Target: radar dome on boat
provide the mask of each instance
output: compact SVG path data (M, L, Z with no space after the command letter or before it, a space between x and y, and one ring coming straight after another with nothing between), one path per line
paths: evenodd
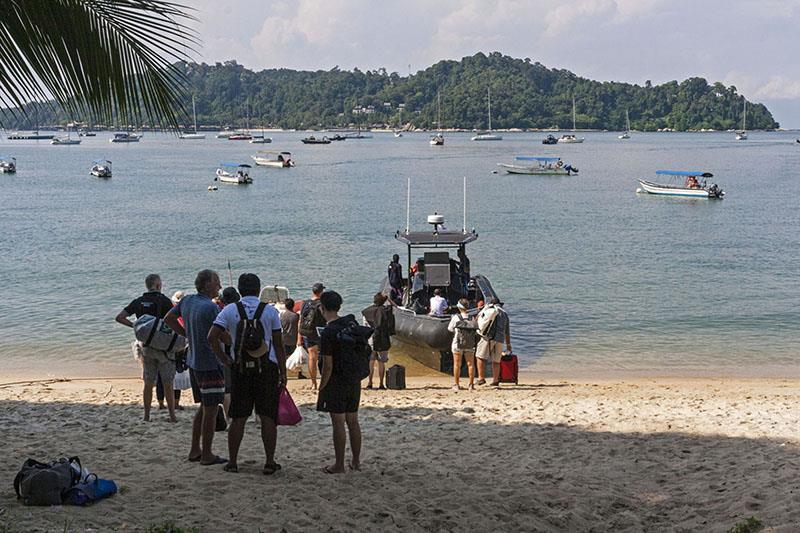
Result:
M435 225L443 225L444 223L444 215L435 214L433 215L428 215L427 220L428 224Z

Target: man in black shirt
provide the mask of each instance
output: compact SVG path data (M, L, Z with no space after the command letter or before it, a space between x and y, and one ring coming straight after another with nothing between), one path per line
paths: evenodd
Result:
M358 420L358 411L360 400L360 380L348 375L344 370L342 360L342 347L338 337L339 332L355 321L354 315L339 317L338 312L342 303L342 297L334 291L326 291L321 294L320 298L322 314L328 324L320 335L320 354L322 361L322 374L316 410L329 413L332 422L335 459L335 465L323 467L324 472L330 474L343 473L345 469L344 461L346 441L346 429L349 434L352 458L348 466L353 470L360 470L361 432Z
M175 374L175 361L167 358L166 354L143 347L143 370L144 388L143 392L144 408L144 420L149 422L152 399L152 390L157 380L160 380L166 393L164 394L169 412L169 418L170 422L176 422L175 411L175 394L180 391L173 392L173 382ZM115 320L119 323L132 328L134 324L127 318L134 314L137 318L143 315L150 315L159 318L163 318L173 306L171 300L161 292L162 284L159 274L150 274L144 279L147 291L132 301L116 316ZM163 408L162 399L159 397L159 403Z

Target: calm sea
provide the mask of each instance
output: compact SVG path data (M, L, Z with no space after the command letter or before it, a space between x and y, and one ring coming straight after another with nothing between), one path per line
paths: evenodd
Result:
M108 132L77 146L51 146L45 141L0 141L0 153L17 156L19 173L2 176L0 271L6 287L0 312L0 350L4 374L37 372L44 376L137 374L130 352L131 332L112 320L120 309L144 290L143 279L150 271L162 274L165 293L192 288L195 273L204 267L219 270L227 286L227 262L231 262L234 278L243 271L257 272L265 283L289 286L293 297L303 298L316 280L344 294L346 311L357 312L370 302L392 253L405 251L393 237L406 221L406 179L412 178L411 227L424 228L426 214L443 213L450 228L462 225L462 176L467 178L467 225L481 236L469 249L473 272L487 274L511 315L513 343L524 367L547 375L622 374L800 375L800 274L800 146L789 133L751 133L748 142L736 142L731 133L681 134L634 133L629 141L618 140L615 133L587 133L584 145L541 146L542 134L506 134L502 142L470 142L468 134L446 134L446 147L428 147L426 134L407 134L401 139L388 134L320 146L301 145L302 133L282 132L265 148L291 151L298 166L292 169L253 168L254 185L243 187L222 184L217 192L207 191L219 161L247 163L259 147L243 142L220 140L181 141L165 134L145 134L140 144L110 145ZM651 178L661 168L711 171L728 196L722 202L636 195L637 177ZM496 164L520 155L558 155L581 171L574 177L537 177L496 174ZM92 159L112 159L115 177L105 182L88 176Z

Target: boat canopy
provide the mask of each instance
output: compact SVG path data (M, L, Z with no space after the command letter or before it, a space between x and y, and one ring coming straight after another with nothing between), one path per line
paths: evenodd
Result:
M431 232L406 232L397 231L395 237L399 241L404 243L411 247L459 247L474 241L478 238L478 234L474 230L471 232L451 232L447 231Z
M687 171L665 170L657 170L656 174L664 175L681 176L693 176L698 177L709 178L714 177L712 173L701 171Z
M256 153L268 155L291 155L291 153L286 151L268 150L261 150Z
M221 167L238 168L252 168L251 165L247 164L229 163L221 162L220 165Z
M111 161L107 160L97 160L93 161L93 164L111 164Z
M522 161L529 161L552 162L556 162L560 160L560 157L548 157L526 156L518 156L514 159Z

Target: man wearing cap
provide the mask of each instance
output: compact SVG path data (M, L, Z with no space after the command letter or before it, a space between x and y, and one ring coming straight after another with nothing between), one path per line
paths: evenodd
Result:
M309 369L309 375L312 381L312 390L317 390L317 370L319 351L319 344L320 340L316 328L325 326L326 322L320 310L320 298L325 288L322 283L318 282L312 285L312 295L311 299L304 302L301 308L297 344L301 345L307 350L309 357L308 363Z
M238 454L247 418L252 414L254 408L261 422L261 434L266 457L263 473L269 476L282 468L274 458L277 438L276 423L280 388L286 385L285 353L283 345L280 318L276 308L259 300L260 280L256 274L246 273L239 276L238 289L242 299L238 302L226 305L216 318L208 334L208 341L221 361L228 359L219 342L226 330L231 336L231 397L230 414L232 421L228 431L229 461L224 468L227 472L238 472ZM240 335L244 336L244 319L253 320L257 317L263 328L263 340L257 347L247 348Z
M490 386L499 386L500 366L502 351L502 346L505 342L506 351L511 352L512 348L510 338L510 322L508 316L502 308L503 303L495 296L481 311L478 316L478 331L479 339L477 344L476 353L479 380L476 384L481 385L485 384L486 365L487 361L491 361L493 380ZM494 330L492 335L486 335L486 329ZM493 326L489 325L494 322Z

